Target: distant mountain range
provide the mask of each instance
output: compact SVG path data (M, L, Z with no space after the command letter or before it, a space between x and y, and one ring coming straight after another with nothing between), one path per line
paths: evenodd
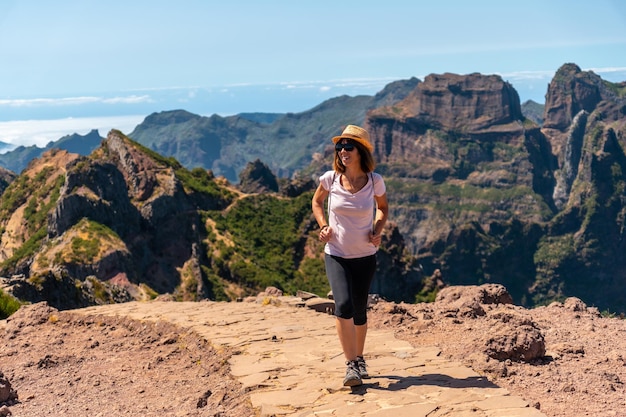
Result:
M374 291L389 299L413 302L431 299L442 281L447 284L502 283L519 305L534 306L573 296L604 310L626 313L626 83L610 82L569 62L560 67L548 87L544 109L531 102L521 104L517 91L498 75L444 73L391 83L375 96L337 97L301 113L201 117L183 110L153 113L127 136L113 130L87 157L50 149L14 179L6 175L8 186L0 198L0 274L16 277L3 284L33 301L61 286L87 304L104 284L108 300L139 298L170 291L178 299L231 299L271 284L286 289L324 290L325 281L316 225L310 214L310 199L317 177L330 167L334 150L329 139L349 123L363 124L371 134L378 171L386 180L391 216L381 248ZM93 131L89 144L102 139Z
M16 147L15 146L9 143L4 142L0 141L0 152L4 152L12 149Z
M200 167L212 170L215 175L225 176L230 182L237 183L241 172L247 163L259 159L269 166L278 177L287 177L308 166L315 154L323 153L329 137L334 136L344 125L352 123L363 123L367 111L377 107L391 104L404 98L421 81L413 78L390 83L375 96L338 97L328 100L309 110L301 113L243 113L233 116L223 117L215 115L208 117L193 114L183 110L174 110L151 114L129 134L131 138L163 155L173 157L189 169ZM0 155L0 166L19 174L32 159L40 157L45 151L54 148L85 155L97 148L103 138L94 130L84 136L76 134L65 136L43 147L31 146L21 146ZM528 101L522 105L523 112L527 112L530 119L540 124L543 105Z
M99 146L103 139L99 134L97 130L93 130L86 135L82 135L74 134L65 136L56 141L50 142L43 148L35 145L29 146L19 146L10 151L0 155L0 166L18 174L35 158L39 158L45 152L52 149L64 150L81 155L88 155Z

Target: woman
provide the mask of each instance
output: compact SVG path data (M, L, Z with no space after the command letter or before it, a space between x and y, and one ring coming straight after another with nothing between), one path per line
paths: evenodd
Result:
M382 176L373 172L375 164L372 154L373 148L366 130L358 126L348 125L340 136L334 137L335 149L333 169L320 176L320 183L312 199L312 211L320 227L319 240L325 243L325 260L326 272L335 303L336 328L347 364L344 386L362 385L362 378L369 378L363 354L367 330L367 307L369 290L376 268L376 253L381 241L381 235L388 216L388 207L385 184ZM324 204L328 197L328 221L325 216Z

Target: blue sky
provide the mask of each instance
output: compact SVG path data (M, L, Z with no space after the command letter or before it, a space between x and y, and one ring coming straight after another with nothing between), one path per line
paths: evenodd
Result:
M523 102L529 98L542 103L550 79L562 64L572 62L613 82L626 80L626 2L619 0L528 0L523 2L446 0L328 1L281 1L107 0L1 0L0 11L0 141L16 144L41 144L71 133L87 133L90 122L103 136L112 127L128 132L147 115L156 111L183 109L199 114L232 114L242 112L300 112L311 108L326 99L340 95L374 94L391 81L445 72L499 74L517 89Z

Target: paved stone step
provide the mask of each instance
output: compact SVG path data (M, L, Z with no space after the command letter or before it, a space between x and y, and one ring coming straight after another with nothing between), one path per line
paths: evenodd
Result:
M301 299L281 297L277 303L177 302L134 302L85 308L74 311L89 314L118 315L141 320L165 320L196 332L216 346L235 348L237 352L230 360L232 374L249 390L253 406L259 410L261 416L318 416L417 417L421 416L490 417L536 417L545 415L522 399L495 385L466 366L442 358L437 347L414 348L406 342L395 338L392 331L369 329L366 349L366 358L371 378L365 380L362 386L350 388L342 386L345 369L345 362L336 334L333 316L303 307L295 307Z

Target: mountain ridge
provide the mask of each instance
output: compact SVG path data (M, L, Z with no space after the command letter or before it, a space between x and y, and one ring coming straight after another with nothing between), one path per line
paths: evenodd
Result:
M337 133L346 115L363 116L362 124L370 130L380 173L386 178L391 217L381 248L375 288L390 300L411 302L433 299L441 284L501 283L509 289L516 303L531 307L576 296L603 309L624 311L626 302L623 250L625 207L625 85L606 82L572 64L563 65L550 83L542 126L524 115L516 90L498 76L442 74L391 84L378 96L341 97L322 103L313 111L260 120L199 116L183 111L154 114L135 134L144 136L143 144L113 131L108 136L119 137L70 167L74 185L62 187L61 215L49 217L55 222L26 222L36 243L52 237L64 218L70 230L85 214L122 236L130 230L150 230L127 241L170 238L154 229L158 221L191 209L194 221L168 226L173 238L185 230L193 239L172 238L175 246L149 247L132 252L165 262L149 283L133 282L151 270L142 256L143 266L124 272L136 295L175 291L176 297L236 299L247 291L273 285L289 291L306 288L322 294L325 283L315 225L310 216L310 198L317 176L330 166L333 150L329 139ZM154 150L153 146L179 146L167 136L180 135L189 140L185 146L195 156L206 157L207 143L188 139L196 137L220 146L209 168L188 169L174 157ZM19 177L2 196L3 202L17 200L12 207L33 212L33 199L19 200L19 185L33 180ZM6 264L3 273L29 275L33 252L26 251L19 268ZM112 206L130 222L122 227L106 215ZM80 234L107 233L88 223L76 229ZM125 280L99 275L100 281L125 284ZM254 149L263 148L262 156L252 159ZM180 254L177 259L165 259L168 252ZM4 227L15 219L0 217ZM87 283L84 271L76 278ZM197 126L210 126L213 130L198 130ZM228 179L238 173L237 183ZM113 149L111 143L126 144Z

